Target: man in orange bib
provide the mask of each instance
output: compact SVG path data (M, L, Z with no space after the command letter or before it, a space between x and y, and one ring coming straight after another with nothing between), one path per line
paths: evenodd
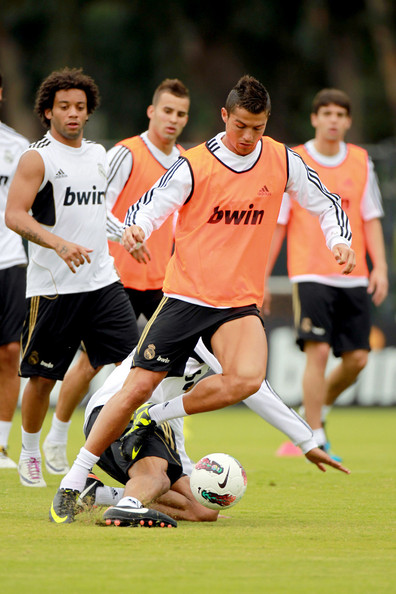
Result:
M298 344L307 356L303 379L303 401L306 419L312 428L318 445L329 452L330 446L324 428L326 415L338 396L353 383L367 362L369 350L370 316L370 294L374 305L380 305L387 295L388 285L384 240L380 219L383 215L381 197L372 163L366 151L359 146L344 143L344 138L351 125L351 107L349 97L342 91L335 89L323 89L314 98L311 116L311 122L315 130L315 138L294 149L310 167L314 168L327 187L341 196L341 204L349 219L353 234L352 246L356 254L356 268L346 277L341 274L328 250L318 221L286 194L283 201L274 240L273 262L279 252L284 237L287 231L287 249L288 273L293 286L293 305ZM342 361L326 376L326 368L331 349ZM369 274L366 259L367 252L372 263L372 269Z
M181 376L188 356L200 336L216 356L223 371L205 378L187 393L163 404L147 406L137 414L135 423L127 434L123 454L134 459L148 433L163 420L218 409L240 401L258 390L266 375L267 351L266 336L257 306L262 304L265 285L264 272L284 190L297 193L312 213L320 216L327 243L343 274L349 274L355 266L355 257L350 245L351 236L347 217L342 210L339 197L327 191L318 181L316 174L283 144L263 135L270 112L270 99L264 85L247 74L232 89L221 112L226 130L205 143L186 151L161 179L128 210L123 242L129 252L140 249L149 236L174 212L178 211L174 252L168 265L163 287L164 298L142 333L130 372L122 388L104 406L72 468L62 481L56 499L59 508L84 487L88 472L106 447L123 432L135 410L148 399L159 382L170 372ZM326 453L314 447L321 460L330 460Z

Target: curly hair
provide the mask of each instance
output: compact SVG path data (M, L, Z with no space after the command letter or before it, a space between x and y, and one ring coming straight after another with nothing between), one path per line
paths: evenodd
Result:
M230 92L226 101L225 108L228 114L232 113L237 108L242 108L251 113L256 115L263 112L267 112L269 116L271 109L271 103L269 94L265 87L256 79L249 75L243 75Z
M61 70L52 72L41 84L37 92L34 110L39 117L44 126L50 128L50 120L46 119L45 112L48 109L52 109L56 92L60 90L79 89L85 92L87 99L87 107L88 115L93 113L100 103L99 89L93 79L89 76L83 73L82 69L72 68L65 68Z

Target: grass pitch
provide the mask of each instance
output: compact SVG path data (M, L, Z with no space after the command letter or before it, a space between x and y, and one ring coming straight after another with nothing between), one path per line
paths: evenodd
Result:
M396 593L396 409L335 409L330 416L330 432L335 451L343 455L345 464L353 471L350 477L329 468L325 475L301 458L277 458L275 452L284 439L282 435L242 405L228 410L187 418L187 446L190 456L195 459L216 451L223 451L235 456L246 467L248 486L244 499L214 524L192 524L180 522L177 529L121 528L98 526L99 512L81 514L74 524L57 526L48 521L48 509L61 478L44 473L48 487L31 489L20 486L16 470L0 470L0 534L1 538L0 589L2 594L115 592L154 593L260 593L381 594ZM82 444L82 410L77 410L70 429L69 458L71 462ZM15 416L10 442L11 457L18 460L20 445L20 413ZM114 483L97 468L99 476L109 484ZM49 429L49 414L42 433L43 439Z

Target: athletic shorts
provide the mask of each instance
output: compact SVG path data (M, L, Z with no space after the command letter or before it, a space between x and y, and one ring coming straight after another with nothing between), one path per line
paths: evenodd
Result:
M370 300L366 287L346 288L335 287L313 282L301 282L293 285L293 306L298 345L303 351L305 341L326 342L332 347L335 356L339 357L344 353L359 349L370 350L369 337L371 325Z
M0 270L0 346L8 344L12 342L19 342L21 337L22 327L26 312L26 300L25 296L26 290L26 266L14 266L12 267Z
M138 332L135 315L121 282L115 282L103 288L90 292L50 296L36 296L28 299L28 309L23 328L22 343L22 360L19 373L23 377L38 376L62 380L81 342L83 343L91 364L95 368L104 365L122 361L136 345L138 340Z
M262 322L257 305L252 305L233 308L220 309L192 304L178 299L164 297L161 303L143 331L134 357L132 367L139 367L155 371L167 371L176 376L183 376L186 361L201 336L206 345L210 348L210 339L220 326L231 320L252 315L257 316Z
M97 465L110 476L122 484L126 484L130 477L128 473L129 468L139 460L149 457L155 457L164 459L168 462L167 475L173 485L183 474L183 470L181 460L176 448L174 431L167 421L157 426L153 435L150 436L144 444L136 458L132 461L128 461L121 455L120 450L121 441L117 440L110 445L100 457ZM85 428L85 435L88 436L96 419L103 406L99 406L93 409ZM132 420L125 429L124 433L130 429L132 425Z
M163 297L163 293L161 289L142 291L130 288L124 288L127 294L135 313L136 319L142 314L145 316L146 320L149 320L159 305Z

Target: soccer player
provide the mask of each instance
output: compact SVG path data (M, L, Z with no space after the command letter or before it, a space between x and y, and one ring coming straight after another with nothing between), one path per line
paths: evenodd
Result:
M14 413L17 405L20 387L20 381L18 373L20 354L20 337L26 309L25 298L27 257L20 237L5 226L4 217L7 196L10 186L19 158L29 144L28 140L11 128L0 122L0 277L1 307L0 344L0 469L11 468L17 468L16 464L8 455L8 441ZM0 73L0 103L2 99L2 77Z
M106 185L106 153L103 146L83 139L84 125L99 103L98 88L92 79L79 69L66 69L51 73L42 83L37 93L35 110L49 130L42 139L30 146L20 159L9 193L5 216L7 226L29 241L29 262L27 276L27 312L23 330L20 375L29 378L22 398L22 450L19 462L19 474L22 485L30 487L44 487L39 442L42 424L48 408L50 393L57 380L62 380L82 340L85 346L92 368L122 361L137 342L137 325L132 308L116 272L106 239L106 209L104 200Z
M371 326L370 297L376 307L383 302L388 292L387 266L383 233L380 219L383 215L381 196L372 162L364 148L343 141L352 123L350 98L342 91L337 89L323 89L313 99L311 122L315 132L315 138L294 149L308 165L315 169L328 188L341 196L341 204L349 219L353 235L352 246L356 254L356 267L349 276L342 275L327 250L319 223L295 201L286 194L283 201L274 240L272 264L279 252L283 239L287 233L288 273L293 286L293 305L298 344L307 356L303 378L303 404L307 421L313 429L318 445L330 452L330 444L325 431L326 416L339 395L353 383L367 363L369 351L369 335ZM341 362L326 376L326 367L331 349ZM369 273L366 256L373 262Z
M122 433L136 408L149 399L154 389L169 372L182 373L189 352L200 336L212 349L222 368L222 373L209 376L187 393L173 400L162 409L141 414L134 434L139 442L158 423L173 418L221 408L242 400L258 390L266 376L267 350L266 336L257 306L263 299L268 252L285 189L298 197L312 213L319 215L328 246L344 274L351 273L355 263L347 217L341 208L339 197L327 191L313 171L306 166L302 159L282 144L263 136L270 111L269 95L261 83L252 77L244 76L231 91L221 112L226 130L207 142L186 151L162 178L128 212L123 240L126 250L133 252L174 212L178 210L174 251L167 268L163 289L164 297L142 334L133 363L133 367L121 390L104 406L78 458L75 470L71 469L66 487L82 490L88 472L105 448ZM139 449L132 446L131 454Z
M111 509L105 512L104 519L135 525L149 518L155 523L156 514L140 509L142 505L148 505L176 519L195 521L212 521L218 517L196 502L191 493L188 477L191 473L193 465L185 450L182 417L156 426L155 430L132 461L128 453L128 438L121 437L113 442L96 462L106 473L127 486L125 491L104 486L95 475L88 474L87 482L81 493L61 486L69 481L67 475L63 480L50 509L50 520L57 523L68 523L73 521L79 502L91 499L98 505L112 505ZM312 432L308 425L275 394L266 380L257 393L243 401L246 405L273 426L288 435L306 457L323 471L325 463L344 472L350 472L316 447ZM151 401L159 403L169 400L190 389L210 370L220 374L222 370L218 361L208 350L200 339L188 359L182 376L167 375L151 395ZM120 390L129 373L135 350L112 372L103 385L91 398L86 408L84 429L87 437L104 405ZM178 479L171 484L175 469L175 461ZM131 420L123 435L127 434L132 425ZM166 494L166 498L158 499L158 494ZM180 474L180 463L184 476Z
M161 228L146 244L152 258L143 267L119 244L123 231L123 222L128 208L138 200L169 168L180 156L182 147L175 142L187 123L190 102L188 90L182 82L177 79L165 79L155 90L151 105L146 109L149 120L148 130L139 135L124 139L108 151L109 172L106 193L106 205L110 212L107 228L113 239L110 243L110 253L114 258L116 267L131 303L137 320L142 313L148 320L159 304L162 297L162 287L166 266L171 255L173 243L173 221L171 216ZM92 375L92 369L87 355L83 350L76 364L69 369L61 388L52 421L51 429L45 440L43 449L46 461L53 456L57 456L57 461L54 465L65 474L68 470L66 451L67 443L67 432L73 412L87 392ZM86 382L81 381L85 376Z

